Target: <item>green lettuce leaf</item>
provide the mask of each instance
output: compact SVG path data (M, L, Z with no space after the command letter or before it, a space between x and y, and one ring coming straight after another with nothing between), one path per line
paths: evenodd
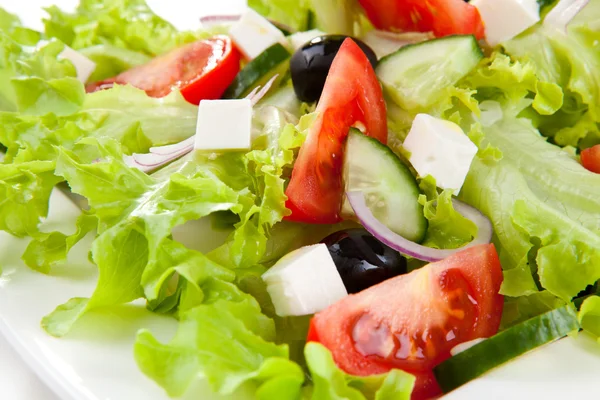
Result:
M9 111L18 111L29 114L40 115L51 112L56 114L67 115L77 110L83 101L85 92L82 84L75 78L76 72L75 68L71 62L59 57L60 53L64 50L64 45L61 41L39 42L40 36L27 39L27 43L22 43L4 31L0 31L0 110Z
M48 169L38 172L44 176L28 175L30 181L44 186L44 190L36 191L35 200L28 202L24 200L31 194L26 185L15 185L8 182L0 182L11 189L4 202L0 203L0 227L6 227L9 232L18 236L36 233L40 219L47 216L47 205L52 186L63 179L56 177L49 178L51 167L58 156L57 148L72 150L81 139L88 137L117 139L126 154L147 152L150 147L178 142L195 134L197 107L186 102L178 91L162 99L149 98L143 91L129 86L116 86L112 89L84 96L85 100L74 102L71 110L61 109L66 112L77 111L69 115L58 115L50 112L40 116L0 111L0 141L6 148L5 164L0 164L0 170L6 169L6 173L0 173L6 179L14 180L15 165L39 161L48 161L52 164L45 164ZM2 221L3 217L13 219L12 215L28 215L18 228L14 222ZM50 239L55 244L61 234L57 233L50 238L36 237L48 244ZM32 261L32 255L26 255L28 263L46 271L48 265L41 267ZM50 101L46 95L44 100L37 98L43 108L50 109L43 104ZM103 154L97 154L90 161L101 158ZM42 82L32 78L26 82ZM91 146L80 146L78 151ZM57 263L60 259L53 259L52 264ZM74 87L82 88L78 82ZM112 179L108 174L107 181ZM27 169L26 164L21 170Z
M504 158L497 162L484 161L476 158L461 193L463 199L483 212L492 220L505 274L502 292L510 296L528 295L537 292L541 286L552 294L567 301L600 278L600 255L597 250L600 245L600 216L597 212L600 207L600 177L586 170L564 150L547 142L527 119L509 119L500 121L485 129L485 139L502 151Z
M505 51L515 59L529 63L534 69L539 80L538 87L542 88L545 97L551 100L552 107L545 109L536 109L532 118L542 133L552 138L558 144L584 148L600 142L600 131L597 124L600 120L600 79L596 72L600 66L600 54L599 50L600 30L596 24L600 18L600 1L592 0L569 25L567 34L551 26L540 24L504 44ZM559 85L565 95L561 105L558 91L554 85ZM594 124L578 122L582 120L593 121ZM552 112L558 105L562 107L556 112ZM552 115L546 119L544 115Z
M532 63L515 61L511 60L509 56L496 52L488 58L482 61L479 67L463 80L460 84L477 90L475 97L481 102L487 100L497 101L501 104L504 116L516 116L526 107L531 105L534 110L541 115L553 115L563 107L563 92L560 86L555 83L540 81L537 76L535 67Z
M367 399L382 400L406 400L410 399L415 380L413 376L405 372L396 369L384 374L365 377L359 377L346 374L337 367L330 352L325 347L318 343L311 342L306 344L305 353L307 364L312 376L313 385L312 393L309 398L313 400L340 400L344 399L359 400Z
M267 18L268 18L291 27L295 31L305 31L310 29L311 19L313 18L311 8L311 1L309 0L258 0L249 0L248 5Z
M66 235L61 232L40 233L33 235L33 239L27 247L25 252L22 257L23 261L32 269L45 273L49 273L53 265L57 264L66 260L68 254L72 247L75 245L89 233L95 230L97 225L97 220L95 216L83 213L78 219L76 223L76 231L70 235Z
M56 146L62 145L68 147L85 135L85 131L77 124L49 114L42 117L26 116L15 113L0 113L0 141L6 148L4 163L0 164L0 184L3 200L0 204L0 228L18 237L33 236L38 233L38 226L42 219L47 217L49 197L54 186L63 179L54 175L56 155Z
M181 396L198 376L205 376L212 388L219 394L233 394L246 382L253 382L257 387L257 399L299 399L300 388L304 380L304 374L300 367L288 360L288 352L286 347L272 343L275 337L275 328L273 321L261 314L259 304L250 296L242 293L231 284L231 292L227 300L219 298L182 313L178 330L174 338L167 344L160 343L149 331L143 330L138 333L134 350L136 361L144 373L159 383L172 396ZM206 292L211 297L210 289Z
M475 223L464 217L454 209L452 202L452 190L445 190L439 193L436 184L435 179L430 176L426 176L419 184L421 190L424 194L419 196L419 201L424 207L424 214L429 223L425 239L423 245L430 247L441 249L453 249L461 247L472 241L477 234L478 229Z
M13 33L14 29L22 27L21 21L19 17L9 12L2 8L0 8L0 30L1 30L7 33Z
M52 6L46 9L50 16L45 22L45 36L52 38L57 38L74 49L81 49L99 45L109 45L138 52L150 56L155 56L166 52L181 45L195 40L197 36L190 32L179 32L170 24L152 12L144 0L82 0L74 13L68 13L61 10L56 6Z
M583 329L588 332L592 334L600 341L600 296L591 296L584 301L581 306L578 317L580 323Z
M41 218L48 216L48 200L51 192L60 179L54 175L55 161L30 161L17 164L0 164L0 217L0 229L18 237L32 236L38 232L38 227Z

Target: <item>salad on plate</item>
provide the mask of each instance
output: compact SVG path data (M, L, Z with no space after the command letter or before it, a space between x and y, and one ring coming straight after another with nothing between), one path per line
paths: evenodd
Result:
M82 0L74 13L50 6L41 32L25 27L18 17L0 8L0 141L5 153L0 169L0 230L30 241L21 259L41 275L66 262L70 250L86 236L94 237L88 256L100 272L94 292L58 305L40 323L49 336L64 337L85 313L143 299L148 310L177 320L177 334L163 343L148 329L138 331L132 351L139 369L172 397L183 396L195 380L206 379L216 394L250 393L256 399L434 399L537 347L577 333L600 336L600 0L431 0L425 3L413 0L251 0L240 15L204 15L193 30L178 30L143 0ZM49 210L49 196L56 187L68 192L83 208L72 235L39 229ZM200 242L218 233L228 238L209 252L200 252L173 239L173 229L196 219L208 219L210 228L185 242Z

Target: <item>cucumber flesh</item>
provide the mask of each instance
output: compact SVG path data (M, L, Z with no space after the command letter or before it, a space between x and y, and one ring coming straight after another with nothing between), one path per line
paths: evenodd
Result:
M478 377L496 367L535 348L559 339L580 328L576 312L572 306L568 305L545 313L509 328L497 334L450 358L434 368L434 373L439 384L444 392L448 392Z
M407 110L414 110L427 107L433 104L442 90L455 84L477 66L483 55L475 37L471 35L454 35L406 46L396 52L381 59L376 70L377 76L381 80L386 92L395 103Z
M410 171L392 150L375 139L368 137L358 130L352 128L348 136L344 164L344 180L347 192L358 190L364 193L369 207L375 217L396 233L412 241L420 242L424 239L428 225L423 213L423 207L417 202L420 192L417 182ZM342 207L342 215L346 217L354 217L354 212L346 198Z
M266 84L275 74L279 74L279 76L274 84L275 88L287 74L289 67L289 61L291 54L285 47L278 43L276 43L264 51L246 65L238 74L234 80L224 93L223 98L228 99L244 98L257 86Z

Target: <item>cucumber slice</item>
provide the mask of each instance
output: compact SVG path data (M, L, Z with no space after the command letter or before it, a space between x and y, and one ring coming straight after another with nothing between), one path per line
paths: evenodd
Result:
M419 242L423 240L427 229L427 221L424 216L422 206L417 202L420 192L417 182L410 171L392 150L375 139L368 137L358 130L352 127L347 140L344 167L344 180L347 191L361 190L365 195L369 208L378 219L389 227L394 232L412 241ZM342 208L342 216L353 217L355 212L345 198Z
M535 348L559 339L580 328L576 312L572 306L568 305L545 313L502 331L496 335L477 344L438 365L434 370L437 381L444 392L450 391L504 363Z
M277 80L274 84L276 88L282 79L286 76L289 69L289 60L292 54L282 45L277 43L268 48L247 64L238 74L226 91L222 98L228 99L243 98L249 94L256 86L265 84L276 74L280 74Z
M477 66L483 55L475 37L471 35L456 35L405 46L396 52L381 59L376 70L378 78L382 81L385 91L395 103L407 110L412 110L429 106L434 103L440 91L455 84Z

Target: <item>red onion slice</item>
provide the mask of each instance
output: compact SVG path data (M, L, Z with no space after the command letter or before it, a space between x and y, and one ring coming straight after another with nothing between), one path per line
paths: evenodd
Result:
M568 26L572 21L588 4L590 0L561 0L545 17L543 24L548 27L553 27L566 34Z
M194 145L195 140L195 136L193 136L179 143L162 146L157 147L153 147L149 150L151 154L162 155L170 155L176 153L180 153L182 150Z
M149 153L143 154L135 153L131 156L125 156L124 161L125 159L126 164L147 173L155 170L187 154L193 150L195 136L193 136L177 144L151 148Z
M493 232L491 221L478 210L453 198L453 204L455 208L460 214L474 222L478 228L477 236L468 244L460 248L444 250L430 248L409 240L393 232L384 224L376 218L368 207L363 193L359 191L353 191L346 194L349 202L359 220L366 230L383 243L403 254L410 257L429 262L433 262L441 260L457 252L477 245L490 243Z
M260 85L253 89L245 98L250 99L252 107L254 106L266 95L273 85L276 79L278 78L279 74L275 74L261 89Z
M205 16L200 18L200 22L203 28L209 28L220 25L227 24L231 24L237 22L242 16L238 14L233 15L213 15Z

